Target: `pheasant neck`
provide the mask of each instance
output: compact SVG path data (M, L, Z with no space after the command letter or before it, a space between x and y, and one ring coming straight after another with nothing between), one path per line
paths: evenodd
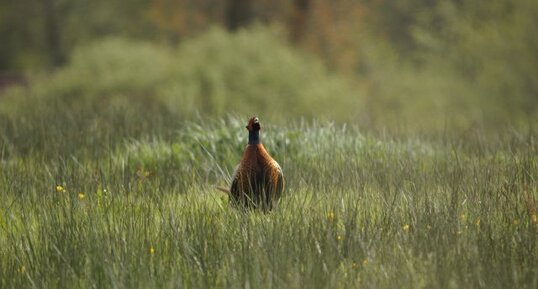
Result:
M259 131L249 131L249 140L248 144L259 144L261 143L259 133Z

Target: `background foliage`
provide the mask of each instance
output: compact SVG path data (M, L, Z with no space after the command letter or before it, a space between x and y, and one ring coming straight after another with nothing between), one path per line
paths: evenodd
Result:
M498 0L486 3L467 3L459 1L335 1L315 0L278 1L228 0L215 5L210 1L138 0L127 4L116 1L80 1L48 0L40 1L0 1L0 37L2 41L0 56L0 71L4 72L3 83L17 82L20 72L25 72L33 86L34 74L44 71L69 70L68 74L84 68L84 61L109 64L94 69L107 69L111 71L87 78L127 73L124 84L134 83L132 89L146 84L146 94L165 99L168 107L177 111L185 110L219 115L225 113L286 111L282 116L309 117L313 115L357 122L366 127L375 129L437 131L452 127L459 130L477 127L494 129L505 126L528 126L529 121L537 118L538 82L538 42L535 31L538 5L530 0ZM135 82L129 65L142 65L146 63L147 78ZM129 51L146 50L145 54L136 56ZM328 105L334 94L339 100ZM302 107L306 100L314 105Z

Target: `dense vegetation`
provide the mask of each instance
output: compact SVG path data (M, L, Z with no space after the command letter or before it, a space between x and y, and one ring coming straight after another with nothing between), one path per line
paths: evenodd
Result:
M108 61L128 61L136 63L135 71L116 71L111 73L126 73L144 85L161 86L154 81L170 81L159 92L162 96L185 97L184 108L210 101L211 105L197 108L203 113L229 113L230 106L244 112L243 102L235 103L235 94L251 97L257 102L266 101L267 96L276 96L276 102L258 104L273 109L298 107L289 114L299 116L303 113L320 115L320 107L326 108L328 95L347 96L348 110L326 109L321 114L330 111L341 118L352 108L361 126L408 131L419 124L422 131L441 131L446 127L454 127L458 130L526 126L529 119L538 119L538 38L536 34L538 2L531 0L496 0L488 2L412 0L391 1L299 0L229 0L217 2L206 0L139 0L127 2L116 0L76 1L62 0L44 0L36 5L33 0L0 1L0 91L4 83L13 81L10 75L25 72L30 75L52 69L98 63L95 72L106 69ZM137 62L136 53L149 54L149 50L159 50L155 65L141 54L143 63ZM113 44L96 44L109 36L137 40ZM261 26L275 26L279 30L278 45ZM319 67L321 62L339 75L329 82L323 80L328 69ZM174 72L166 79L163 63L170 63ZM307 112L300 104L314 101L314 107ZM295 52L284 51L279 45L293 45ZM289 95L301 100L296 104L285 101ZM85 71L91 75L78 75L92 81L92 71ZM224 31L238 34L230 39ZM139 75L145 68L148 80ZM352 91L341 82L351 82ZM145 47L145 52L140 51L137 44ZM302 57L306 50L312 57ZM123 77L121 85L130 84ZM273 90L266 88L278 84Z
M265 1L228 0L219 2L182 0L92 1L43 0L38 6L31 0L0 1L0 257L0 288L538 288L538 139L538 45L536 29L537 0L499 0L484 2L411 0L393 1ZM284 168L287 189L278 209L269 214L237 211L229 207L226 195L215 190L215 185L226 185L246 143L245 121L256 113L263 123L263 143ZM3 89L3 76L26 72L26 84Z
M366 111L365 103L350 101L351 95L361 95L352 81L328 69L313 57L302 56L277 38L275 31L259 28L232 34L217 29L173 50L144 43L112 38L75 51L70 64L51 76L38 77L27 86L10 89L0 99L0 192L0 288L395 288L535 288L538 284L538 223L536 209L538 170L538 145L531 118L507 131L487 122L469 127L471 117L462 113L465 132L457 124L442 130L427 124L438 120L425 109L416 110L421 123L402 123L401 130L378 130L359 117L364 113L383 119L383 111ZM255 111L264 123L263 142L286 171L286 193L278 209L271 214L247 213L229 208L226 196L213 188L217 184L225 184L246 143L245 120Z
M315 123L298 123L265 127L265 144L284 167L287 180L286 194L277 210L270 214L240 212L228 207L225 195L215 191L214 184L225 182L246 141L243 119L232 118L219 121L205 119L180 125L171 133L163 133L169 128L162 121L133 136L123 121L110 123L111 129L95 135L80 136L66 124L54 126L43 132L45 146L20 155L6 154L10 145L3 141L2 168L0 190L4 192L0 213L0 271L1 288L112 288L223 288L248 286L252 288L350 288L445 288L449 287L504 288L536 288L538 263L536 204L537 190L537 147L535 136L514 134L492 142L484 142L477 133L475 142L469 143L452 139L433 142L416 139L397 139L363 134L357 128ZM95 139L82 143L78 138Z

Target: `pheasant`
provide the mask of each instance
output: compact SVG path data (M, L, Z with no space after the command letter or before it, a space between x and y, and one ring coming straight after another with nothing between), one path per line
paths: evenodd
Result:
M282 170L278 163L271 157L260 140L260 134L261 126L257 117L250 118L246 127L249 133L249 140L242 157L232 176L231 185L229 192L230 202L234 205L246 208L260 208L266 212L271 210L277 205L282 193L284 186L284 180Z

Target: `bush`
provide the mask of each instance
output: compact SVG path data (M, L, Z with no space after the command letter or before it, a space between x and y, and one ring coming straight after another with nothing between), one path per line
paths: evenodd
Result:
M264 116L295 118L321 116L342 119L348 118L358 110L357 102L358 97L348 81L331 74L317 58L304 56L292 49L279 37L276 29L257 27L234 34L216 28L199 37L186 41L175 51L152 44L117 38L107 38L87 46L76 49L71 58L70 64L49 77L35 79L27 90L12 90L3 101L3 113L20 113L28 108L28 104L38 102L41 110L59 100L62 106L77 110L85 110L93 106L103 107L118 106L127 109L143 104L164 105L177 116L191 115L198 113L215 115L236 114L260 114Z
M359 96L348 81L330 73L317 58L305 56L292 49L277 36L277 31L261 27L257 27L231 34L219 29L214 29L200 37L187 42L178 50L174 82L169 85L160 87L158 95L167 103L172 110L184 113L198 111L212 115L233 114L258 114L275 118L284 117L288 119L317 116L324 116L340 120L349 119L357 113Z
M169 49L153 44L117 38L108 38L75 50L68 65L49 76L34 78L28 87L10 89L0 101L0 124L6 132L5 142L20 152L28 153L34 150L55 151L59 154L73 152L95 144L110 145L126 138L134 138L146 135L150 130L161 129L165 137L181 127L181 121L199 115L221 116L226 115L240 115L244 118L256 114L268 122L315 117L324 117L343 120L351 118L358 111L358 97L353 90L351 83L329 72L318 59L302 55L288 46L279 37L276 29L256 27L233 34L219 29L212 30L198 38L187 40L177 49ZM66 142L49 142L55 138L63 138Z

